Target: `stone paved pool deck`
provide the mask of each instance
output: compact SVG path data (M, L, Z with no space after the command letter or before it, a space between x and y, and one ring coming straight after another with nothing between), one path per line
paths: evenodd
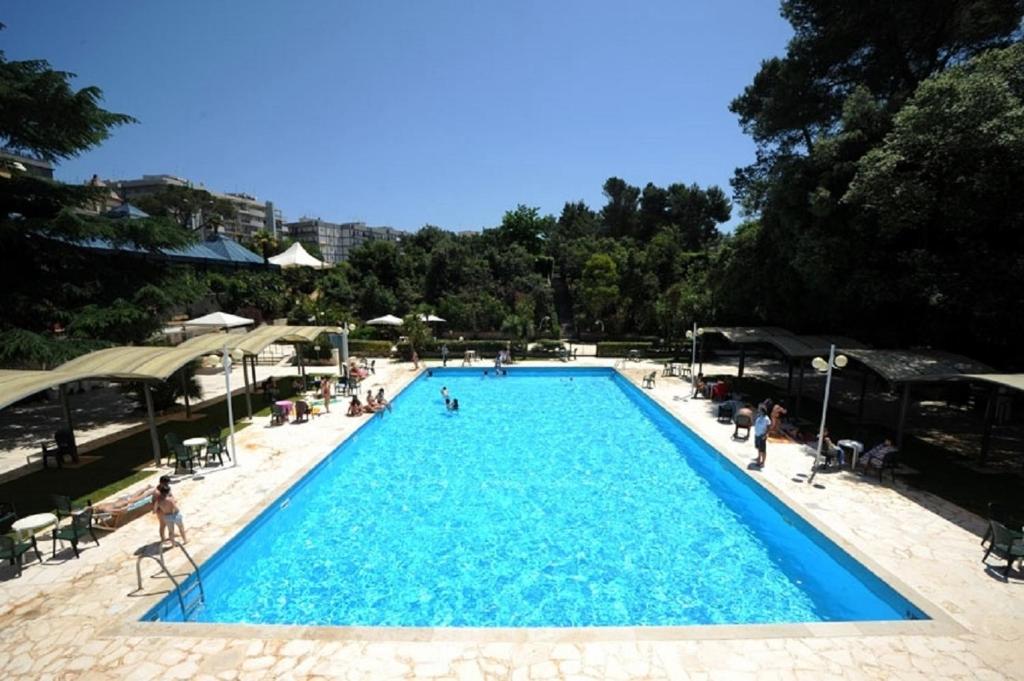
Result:
M937 618L931 622L851 623L742 627L676 627L592 629L418 629L283 627L153 623L137 622L139 616L166 593L166 580L152 579L153 564L145 565L143 594L135 594L135 550L157 538L156 522L150 515L100 538L101 545L86 544L78 561L67 549L50 560L50 542L40 542L47 561L28 565L22 577L0 581L0 679L295 679L318 678L383 679L985 679L1024 678L1024 578L1014 570L1008 583L980 563L982 520L929 494L845 472L818 474L815 487L804 482L812 460L799 445L771 442L765 471L748 473ZM285 489L368 418L348 418L336 412L301 425L269 426L269 418L258 418L237 436L239 466L205 473L174 485L189 534L189 548L199 562L209 557ZM716 422L707 401L685 401L688 385L675 378L659 377L655 389L644 391L744 470L753 455L753 442L732 442L732 426ZM382 367L371 381L394 394L417 375L406 364ZM632 363L622 372L636 383L655 366ZM609 366L611 361L581 359L568 366ZM180 574L187 564L180 558L171 565Z

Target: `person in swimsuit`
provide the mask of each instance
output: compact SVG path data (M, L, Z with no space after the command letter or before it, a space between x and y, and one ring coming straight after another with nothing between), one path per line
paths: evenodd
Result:
M157 492L154 502L154 511L160 519L161 523L160 527L161 543L165 543L164 530L166 526L169 535L168 539L172 546L175 540L175 529L180 530L182 543L186 543L187 539L181 512L172 494L169 482L161 482L157 488Z

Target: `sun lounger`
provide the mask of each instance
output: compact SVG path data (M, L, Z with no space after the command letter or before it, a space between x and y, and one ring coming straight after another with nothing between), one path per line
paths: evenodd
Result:
M152 509L153 501L152 492L150 494L122 506L118 506L107 512L96 510L94 517L94 526L106 530L114 530L147 513Z

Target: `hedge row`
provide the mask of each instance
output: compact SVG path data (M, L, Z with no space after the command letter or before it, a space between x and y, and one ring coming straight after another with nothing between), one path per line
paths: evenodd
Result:
M350 339L348 343L349 355L363 355L375 357L387 357L391 355L391 350L394 344L390 341L384 340L354 340Z
M453 341L431 342L417 348L417 353L420 358L440 358L442 345L447 344L450 359L454 360L462 357L466 350L475 350L480 358L490 358L509 347L508 341L479 341ZM398 356L404 361L411 360L412 349L408 341L397 344ZM523 347L513 342L511 349L514 357L523 357Z
M641 356L648 356L653 345L651 342L599 342L596 346L596 353L598 357L624 357L628 355L631 350L637 350Z

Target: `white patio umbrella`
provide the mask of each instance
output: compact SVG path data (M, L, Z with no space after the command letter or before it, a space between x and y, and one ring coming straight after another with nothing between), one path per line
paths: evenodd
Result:
M420 320L429 323L441 323L446 322L446 320L435 315L431 314L420 314Z
M403 320L393 315L388 314L380 317L369 320L365 323L368 325L391 326L400 326L403 324Z
M319 270L329 268L330 265L311 256L303 247L300 243L296 242L281 254L268 258L268 262L279 266L283 268L304 267L308 267Z
M182 323L183 326L200 326L222 328L226 329L229 328L251 325L255 323L253 319L246 318L222 312L214 312Z

